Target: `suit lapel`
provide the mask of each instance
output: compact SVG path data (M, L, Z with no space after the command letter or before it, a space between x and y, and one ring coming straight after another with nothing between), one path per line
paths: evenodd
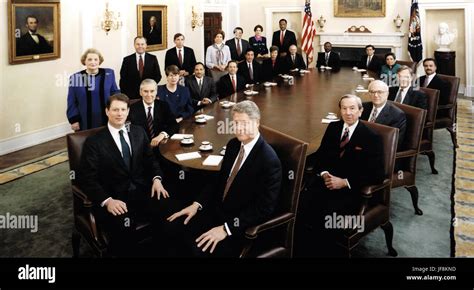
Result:
M114 148L110 150L107 150L108 154L110 154L112 158L123 170L128 172L129 171L124 163L122 155L115 142L109 130L107 129L106 128L105 141L105 148Z
M129 135L129 137L131 145L132 156L131 157L131 166L130 170L132 170L135 168L136 168L137 159L139 155L138 149L138 136L136 135L137 131L132 128L132 126L130 126Z

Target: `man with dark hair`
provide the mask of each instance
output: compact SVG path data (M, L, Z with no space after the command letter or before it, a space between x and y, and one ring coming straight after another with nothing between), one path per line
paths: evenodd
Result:
M197 62L194 68L194 75L186 76L185 83L186 87L188 87L190 92L193 105L195 111L201 108L214 102L218 99L217 91L215 83L211 77L205 76L205 67L203 63Z
M124 58L121 66L120 75L120 86L121 92L125 94L132 99L137 99L141 98L139 89L141 82L145 79L153 79L158 84L162 78L159 64L156 56L146 52L147 46L147 39L139 36L134 38L134 46L136 52Z
M174 35L174 42L176 46L168 50L167 51L165 57L165 68L171 65L175 65L179 68L180 72L179 73L180 77L184 77L192 74L194 69L194 65L196 64L196 60L195 55L193 49L186 46L184 46L184 42L185 38L183 34L179 33Z
M440 92L438 106L445 105L448 103L451 87L449 83L444 81L440 78L436 72L437 70L437 63L435 59L431 58L426 58L423 62L424 72L425 70L425 76L421 76L418 80L418 84L422 87L439 90Z
M78 180L81 188L93 203L92 209L98 221L110 235L110 241L109 245L113 255L126 256L136 256L136 237L133 235L136 221L144 218L154 220L152 216L157 212L155 199L166 198L170 196L161 183L162 171L149 146L150 142L144 130L140 126L131 125L127 128L125 124L129 111L129 98L123 94L115 94L110 97L106 106L106 112L108 119L108 125L99 131L95 135L88 137L84 144Z
M381 65L382 67L382 62L375 54L375 47L372 45L368 45L365 47L366 55L362 56L358 66L359 69L364 69L372 71L377 73L378 74L380 73Z
M322 66L326 67L330 67L334 70L339 70L341 65L340 64L340 58L338 53L334 52L332 52L332 45L330 42L326 42L325 44L324 42L324 52L319 52L318 55L316 67L319 68Z
M413 77L413 71L410 67L403 65L398 69L397 74L399 85L399 87L389 87L389 95L388 99L392 101L416 107L427 110L428 106L427 102L427 98L425 94L417 89L415 90L412 85Z
M294 32L293 31L287 30L287 20L285 19L281 19L280 18L279 23L280 30L274 32L272 38L272 46L277 46L279 49L279 56L281 57L285 57L289 51L289 47L292 45L297 45L296 36Z
M17 56L33 55L49 53L53 53L53 49L46 39L41 35L37 33L38 27L38 21L37 17L33 15L26 16L26 22L25 26L27 27L28 31L17 40L16 53Z
M225 44L229 47L231 55L231 59L236 61L239 63L243 61L245 56L246 51L250 48L250 45L248 41L244 39L242 39L243 29L240 27L236 27L233 32L235 37L226 41Z
M223 98L240 91L244 90L246 86L244 78L239 74L237 74L238 66L236 61L229 61L227 67L228 74L222 76L217 84L217 88L219 97Z
M254 51L251 47L246 51L245 56L245 61L239 63L238 68L239 74L243 76L245 80L246 84L253 84L261 82L263 78L263 74L262 67L254 58L255 56Z

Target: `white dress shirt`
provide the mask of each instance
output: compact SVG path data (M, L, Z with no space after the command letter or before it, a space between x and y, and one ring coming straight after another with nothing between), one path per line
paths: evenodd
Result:
M435 73L434 73L430 75L426 75L425 82L427 85L428 86L429 84L435 76L437 74ZM425 84L420 84L423 85Z
M386 105L387 103L386 101L381 107L377 108L373 105L373 107L370 114L369 115L369 121L375 109L377 109L377 113L375 117L375 119L378 118L379 114L380 116L380 113Z
M34 34L30 31L28 31L30 35L37 44L39 44L39 38L37 34Z
M404 100L408 91L410 88L410 86L407 87L403 89L400 86L399 91L402 90L401 93L401 98L400 103L403 103ZM398 96L398 91L397 94Z

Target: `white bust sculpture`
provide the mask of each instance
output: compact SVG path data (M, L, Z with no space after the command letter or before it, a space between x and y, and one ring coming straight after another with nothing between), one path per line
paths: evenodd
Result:
M438 27L438 33L435 37L435 42L438 46L439 47L435 50L438 51L452 51L449 47L452 43L454 41L455 37L454 33L449 32L449 27L447 23L443 22L441 22Z

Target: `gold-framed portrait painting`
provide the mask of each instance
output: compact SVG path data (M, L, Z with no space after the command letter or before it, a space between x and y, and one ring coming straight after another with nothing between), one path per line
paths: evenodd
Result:
M386 0L334 0L334 16L337 17L385 17L386 5Z
M9 62L11 64L17 64L31 62L36 62L60 58L60 0L8 0Z
M147 40L147 51L151 51L162 50L167 48L167 6L161 5L137 5L137 26L138 28L137 35L144 36Z

